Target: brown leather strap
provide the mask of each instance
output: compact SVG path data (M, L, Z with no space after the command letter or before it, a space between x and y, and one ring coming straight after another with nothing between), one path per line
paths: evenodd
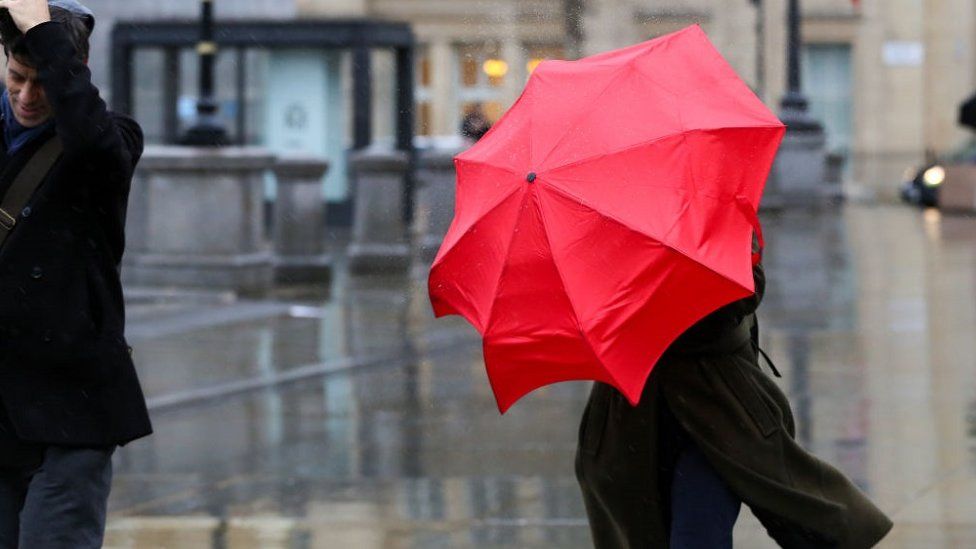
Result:
M54 136L38 149L17 175L0 203L0 247L17 224L17 217L30 198L63 152L63 146L59 136Z

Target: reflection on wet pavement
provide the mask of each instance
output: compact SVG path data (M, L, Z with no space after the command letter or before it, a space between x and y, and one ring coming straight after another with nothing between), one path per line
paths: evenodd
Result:
M573 473L576 429L589 386L571 382L537 391L499 417L482 365L480 343L474 331L457 318L432 320L426 299L425 272L419 265L410 279L336 277L330 298L269 300L265 302L202 302L180 307L143 308L130 315L129 332L154 415L156 435L118 451L107 547L294 548L589 547L589 536ZM976 219L944 217L890 206L851 206L837 212L783 214L766 219L768 288L762 312L762 342L784 377L777 381L791 395L802 443L845 471L895 519L897 527L882 548L976 547L976 263ZM774 548L755 519L745 512L736 530L736 547Z

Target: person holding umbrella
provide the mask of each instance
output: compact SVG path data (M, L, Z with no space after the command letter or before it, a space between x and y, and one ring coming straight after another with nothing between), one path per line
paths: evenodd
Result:
M794 419L786 396L760 368L756 312L766 282L761 264L754 266L756 293L710 314L678 338L657 363L637 407L630 406L616 389L600 382L594 386L582 420L576 467L597 549L668 547L674 549L732 549L732 530L743 502L747 503L773 539L784 548L870 548L882 539L893 525L840 471L805 451L795 441Z
M698 26L653 40L572 62L548 60L536 67L519 99L486 136L456 158L457 196L454 220L430 269L429 292L435 315L462 314L482 334L485 365L501 413L535 388L566 380L597 380L582 418L576 468L595 543L598 549L657 548L728 548L741 501L750 506L776 541L785 547L858 549L872 546L888 532L892 523L843 474L804 451L794 440L793 417L783 392L758 368L758 327L754 313L763 295L762 232L757 213L764 185L785 129L714 48Z

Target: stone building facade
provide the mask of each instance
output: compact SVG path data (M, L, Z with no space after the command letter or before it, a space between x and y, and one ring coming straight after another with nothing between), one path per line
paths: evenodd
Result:
M637 42L696 23L701 24L727 59L775 111L786 81L786 0L595 0L296 0L298 17L336 17L367 16L411 22L418 38L418 129L421 134L442 135L455 133L465 109L480 101L493 119L515 100L535 59L554 57L571 58ZM803 0L805 49L804 86L813 103L813 111L826 123L831 150L848 158L847 179L891 195L904 169L921 159L927 149L942 155L962 146L972 134L956 125L957 105L976 91L976 3L968 0L812 0ZM485 60L504 60L508 69L503 78L484 75Z
M546 58L572 58L638 42L696 23L702 25L719 49L742 76L775 111L785 87L785 0L214 0L218 19L373 18L410 22L418 39L417 88L418 134L429 136L456 136L463 115L474 103L481 103L490 118L497 118L517 97L534 63ZM956 125L958 104L976 92L976 4L971 0L859 0L803 0L805 49L804 84L815 114L826 123L831 151L847 157L847 180L892 195L904 169L920 161L928 150L943 155L964 146L972 134ZM100 17L93 43L92 70L101 89L109 90L109 34L115 20L191 19L198 14L199 0L151 1L86 0ZM392 59L380 53L374 57L375 134L380 140L393 134ZM187 63L186 94L193 95L193 69ZM491 65L496 75L485 74L485 61L503 61ZM232 71L234 60L229 59L221 65Z

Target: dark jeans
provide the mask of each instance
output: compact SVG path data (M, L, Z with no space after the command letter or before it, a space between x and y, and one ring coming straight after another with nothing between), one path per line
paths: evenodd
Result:
M0 467L0 549L76 549L101 548L103 540L106 518L106 508L112 477L111 457L115 448L88 449L49 446L37 448L36 455L20 464Z
M679 455L674 470L671 486L671 534L670 549L733 549L732 531L740 510L741 502L709 464L704 456L693 443L689 443Z

